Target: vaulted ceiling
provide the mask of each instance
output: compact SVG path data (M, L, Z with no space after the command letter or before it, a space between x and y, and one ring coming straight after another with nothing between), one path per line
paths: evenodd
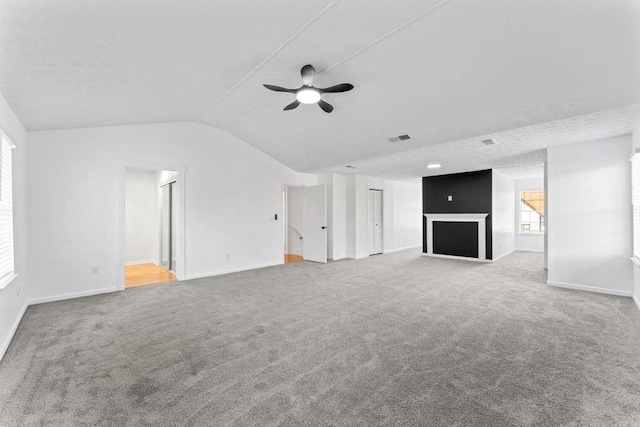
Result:
M178 121L195 121L229 130L257 148L298 171L344 171L345 164L355 164L364 173L398 178L424 175L424 161L437 160L450 171L487 166L511 166L519 161L538 162L537 152L547 144L574 142L589 135L613 136L630 130L640 103L640 2L633 0L404 0L400 2L377 0L277 0L263 1L153 0L0 0L0 90L29 130ZM349 81L357 87L349 93L325 95L336 110L327 115L314 105L304 105L293 111L282 112L293 96L266 91L263 82L296 88L300 82L299 69L308 62L316 66L318 87ZM502 135L501 143L466 159L465 146L481 135ZM407 133L413 138L401 143L389 143L386 138ZM565 138L553 138L554 126L564 132ZM523 129L536 125L536 131L523 138Z

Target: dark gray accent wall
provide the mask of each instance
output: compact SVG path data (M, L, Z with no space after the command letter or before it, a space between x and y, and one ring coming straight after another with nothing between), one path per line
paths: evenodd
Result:
M423 199L423 214L434 213L438 214L455 213L488 213L486 220L486 253L487 259L492 259L492 169L479 171L428 177L423 177L422 183ZM460 225L457 229L454 222L451 226L440 226L438 231L434 232L434 249L446 248L446 255L469 256L469 247L472 237L460 238L464 235L470 236L471 228L467 225ZM426 245L427 239L426 220L423 216L423 253L427 251ZM453 196L453 200L449 203L448 196ZM474 240L477 247L477 233Z

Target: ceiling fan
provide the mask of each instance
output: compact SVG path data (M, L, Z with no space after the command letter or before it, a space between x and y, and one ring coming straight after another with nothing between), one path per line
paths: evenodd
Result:
M326 88L317 88L312 85L315 72L313 65L305 65L301 70L303 86L297 89L290 89L274 85L264 84L264 87L273 91L280 92L294 93L297 99L283 108L285 111L297 108L300 103L307 104L317 103L324 112L331 113L335 107L321 99L322 94L327 93L336 93L349 91L353 89L353 85L346 83L340 84Z

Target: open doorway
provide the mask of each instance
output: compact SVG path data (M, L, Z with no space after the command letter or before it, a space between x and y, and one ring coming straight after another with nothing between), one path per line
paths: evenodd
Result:
M126 167L125 172L125 220L124 241L125 249L124 282L125 288L144 286L157 283L176 282L178 228L177 224L178 212L178 173L174 171L141 169Z
M284 263L299 262L303 260L323 263L327 263L328 238L327 215L327 190L324 184L312 186L283 186L283 215Z
M285 186L283 189L283 215L284 260L285 263L293 263L303 261L303 228L304 224L303 219L304 187L292 186Z

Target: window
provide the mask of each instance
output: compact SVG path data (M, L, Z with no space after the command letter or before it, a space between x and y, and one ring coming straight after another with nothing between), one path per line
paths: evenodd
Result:
M13 229L12 181L12 150L15 146L5 133L0 132L1 141L0 160L0 290L4 287L12 280L15 275L14 270L14 252Z
M544 233L544 218L545 204L544 191L539 190L535 191L523 191L520 195L520 212L519 233Z
M633 215L633 258L636 260L640 260L640 152L638 150L631 159L632 165L632 193Z

